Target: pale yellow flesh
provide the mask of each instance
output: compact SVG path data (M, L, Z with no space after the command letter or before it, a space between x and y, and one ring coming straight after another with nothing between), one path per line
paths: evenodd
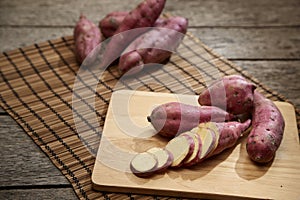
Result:
M161 148L155 147L150 149L146 152L153 154L156 157L158 162L157 167L157 168L161 168L162 167L168 162L169 158L169 153L163 149Z
M157 159L152 154L145 152L144 152L136 155L131 162L132 167L137 171L140 172L146 172L152 170L157 164Z
M201 139L202 143L202 150L200 155L200 159L204 158L205 156L209 154L212 149L211 145L216 145L213 143L217 142L214 140L214 135L211 134L215 134L213 132L207 129L198 129L198 131L197 132Z
M186 134L192 137L195 144L194 150L192 154L189 158L189 159L186 160L185 163L188 163L195 159L198 155L199 149L199 142L197 134L192 132L187 132L183 134Z
M199 132L201 128L202 129L208 129L212 130L215 134L216 138L216 141L213 148L211 152L212 152L217 148L219 141L220 135L219 130L215 123L213 122L206 122L208 123L203 123L199 124Z
M172 153L174 158L172 163L171 166L174 167L179 165L185 158L189 152L190 148L189 140L182 136L178 136L169 141L165 148L167 150L171 152Z

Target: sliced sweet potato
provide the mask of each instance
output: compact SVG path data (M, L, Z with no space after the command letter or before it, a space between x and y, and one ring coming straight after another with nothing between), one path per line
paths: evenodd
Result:
M146 152L154 154L157 159L158 163L156 168L153 170L155 174L156 173L160 173L164 171L169 167L170 167L173 161L173 154L171 153L167 150L162 148L155 147L150 149Z
M211 156L209 155L212 154L217 147L219 143L220 133L217 126L215 122L207 122L205 123L200 123L198 127L200 129L208 129L214 132L214 133L216 137L216 141L212 150L208 156L207 154L207 157Z
M198 127L192 130L193 133L195 130L200 137L202 142L202 149L199 160L200 159L201 160L205 159L208 154L213 150L217 142L216 138L216 134L212 130L208 129L199 129Z
M184 160L189 157L193 152L195 145L194 141L192 137L187 135L183 135L174 138L168 142L165 148L167 150L173 155L173 161L171 165L171 167L177 167L181 166Z
M158 161L155 155L151 153L145 152L137 154L131 161L130 164L130 168L133 173L137 176L142 177L147 177L152 175L156 168L158 164Z
M194 150L190 157L184 161L183 166L190 166L194 165L198 162L200 154L201 154L202 148L202 142L200 136L196 133L190 132L186 132L181 135L186 135L184 134L191 136L193 138L195 145Z

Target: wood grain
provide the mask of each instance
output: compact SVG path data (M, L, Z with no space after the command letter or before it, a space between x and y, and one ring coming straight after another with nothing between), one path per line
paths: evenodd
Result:
M257 165L252 162L248 156L246 150L246 138L242 138L236 146L191 168L169 169L166 173L158 174L148 178L139 178L130 172L129 166L131 160L135 153L143 152L153 147L164 147L168 141L155 134L153 127L147 122L146 117L156 105L173 101L197 105L197 96L177 95L171 94L143 92L123 90L113 93L108 110L101 141L97 156L97 160L93 171L92 180L96 189L112 192L121 191L172 196L178 196L198 198L227 199L241 199L245 198L262 199L299 199L300 182L300 169L298 165L300 161L300 148L296 120L293 107L289 104L284 102L275 102L284 117L286 124L282 142L273 161L267 165Z
M209 1L201 0L191 0L187 1L175 0L167 1L165 12L171 12L177 15L186 16L190 21L190 26L283 26L300 26L300 15L299 10L300 4L298 0L282 0L274 1L270 0L258 1L239 1L235 0L223 1L213 0ZM135 7L140 0L127 0L121 2L117 0L87 1L81 1L77 0L69 1L56 0L49 2L45 0L40 1L32 0L26 0L26 3L21 4L16 0L2 0L0 3L0 10L1 16L0 25L18 25L35 26L39 25L54 26L72 26L78 18L81 11L96 22L109 12L117 10L129 10Z
M18 189L0 190L0 199L11 200L21 199L24 200L38 199L49 200L55 199L66 200L77 199L77 197L74 193L72 188L57 188L55 189L51 188L46 188L42 189Z
M33 142L16 123L15 121L8 116L0 116L0 156L1 160L0 165L1 170L0 171L0 187L15 186L19 186L48 185L71 185L67 180L57 168L50 163L49 158L47 158Z

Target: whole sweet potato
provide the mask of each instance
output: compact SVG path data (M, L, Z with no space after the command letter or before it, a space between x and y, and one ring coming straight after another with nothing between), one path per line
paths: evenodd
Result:
M123 11L115 11L106 15L99 23L99 27L104 37L108 38L114 36L118 28L121 24L123 21L125 17L129 12ZM154 24L154 27L158 27L162 25L168 19L161 17L157 19Z
M211 85L199 95L198 102L202 105L211 105L219 107L231 113L236 114L242 114L251 112L253 107L253 93L256 87L255 85L249 82L241 76L237 75L229 75L231 76L226 76L219 80L215 82Z
M284 131L285 123L284 119L281 113L273 102L265 97L256 90L254 93L254 107L252 115L253 122L251 131L248 137L247 144L246 146L248 154L253 161L260 163L266 163L270 161L274 158L275 154L281 143L283 136Z
M125 51L128 52L121 56L118 67L122 74L128 71L127 75L131 75L136 73L142 70L145 64L152 63L161 63L167 59L171 56L172 52L174 52L179 45L183 37L187 30L188 22L187 18L179 17L172 17L166 20L159 23L155 26L160 28L154 28L150 30L142 35L138 37L127 47ZM167 48L169 50L163 50Z
M92 52L92 51L102 40L103 39L99 29L94 23L89 20L83 15L81 15L79 20L76 25L74 29L75 50L75 54L77 61L81 64L86 57L89 56L89 63L93 62L96 57L97 56L89 55L89 54Z
M176 136L178 134L183 132L188 131L198 126L199 123L204 122L212 121L221 122L234 119L234 116L219 108L211 106L194 106L177 102L168 102L170 103L163 104L153 109L150 116L147 117L148 120L159 134L165 137L171 138Z
M122 33L132 29L148 27L153 27L154 23L159 17L164 7L166 0L145 0L141 3L134 9L127 14L115 33L115 36L111 38L111 39L105 48L105 52L102 58L101 67L105 67L111 63L116 58L120 56L122 51L139 35L148 30L146 29L140 29L130 33L129 35L125 33L125 37Z
M109 37L113 36L123 21L125 17L128 13L129 12L123 11L117 11L107 14L99 23L99 27L104 37L108 38Z

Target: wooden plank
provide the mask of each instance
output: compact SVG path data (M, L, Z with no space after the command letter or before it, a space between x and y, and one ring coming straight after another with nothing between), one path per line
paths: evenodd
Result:
M196 28L198 29L191 28L188 30L201 40L207 45L215 50L219 54L231 59L300 59L300 28L290 28L286 29L276 28L246 29L242 28ZM5 51L14 49L20 47L22 47L47 40L56 38L67 35L72 35L74 29L70 28L11 28L6 28L0 27L0 42L1 44L0 51Z
M300 25L300 2L297 0L283 0L275 1L271 0L257 1L239 1L233 0L225 1L213 0L209 1L201 0L191 0L187 1L175 0L168 0L166 6L165 11L184 16L190 19L190 26L278 26L282 25L287 26L296 26ZM72 26L78 18L79 14L82 12L95 21L99 20L108 12L119 10L129 10L135 7L142 0L126 0L121 2L117 0L87 1L78 1L80 0L68 1L56 0L49 2L45 0L41 1L29 0L21 4L16 0L2 0L0 3L0 10L1 16L0 25L23 25L30 26L35 25L58 26Z
M275 91L285 96L292 102L300 109L300 96L299 98L300 90L299 78L300 74L300 61L232 61L235 63L257 79L265 85L266 85Z
M247 29L241 28L199 28L195 29L191 28L188 30L191 32L203 42L219 54L227 58L232 59L300 59L300 28L259 28L261 29L251 28Z
M0 174L0 187L3 186L36 185L51 185L58 184L71 185L68 181L55 166L51 163L49 159L33 142L29 137L16 123L10 116L2 115L4 116L0 116L0 169L1 167Z
M191 168L168 169L165 173L159 174L146 178L139 178L130 172L130 163L135 153L147 151L151 147L164 147L168 141L158 136L152 126L147 122L146 117L154 106L167 102L176 101L197 105L197 96L178 95L161 93L123 91L113 93L108 110L101 141L92 177L95 189L112 192L121 191L171 196L179 196L196 198L219 199L241 199L245 198L262 199L299 199L300 182L300 168L298 167L300 160L300 150L297 126L293 106L284 102L275 102L284 117L286 124L282 142L273 161L267 165L258 165L253 163L247 154L246 147L246 137L241 139L239 143L233 148L226 151ZM238 189L232 185L238 185Z
M16 49L17 48L26 46L31 45L35 43L44 42L47 40L55 39L64 36L73 34L73 29L71 28L17 28L19 27L11 28L7 28L0 27L0 42L1 46L0 48L0 52Z
M79 198L75 195L75 194L72 188L48 188L50 189L44 188L46 189L18 189L0 190L0 195L1 199L11 200L20 199L25 200L38 199L49 200L53 199L68 200L72 199L74 200Z

